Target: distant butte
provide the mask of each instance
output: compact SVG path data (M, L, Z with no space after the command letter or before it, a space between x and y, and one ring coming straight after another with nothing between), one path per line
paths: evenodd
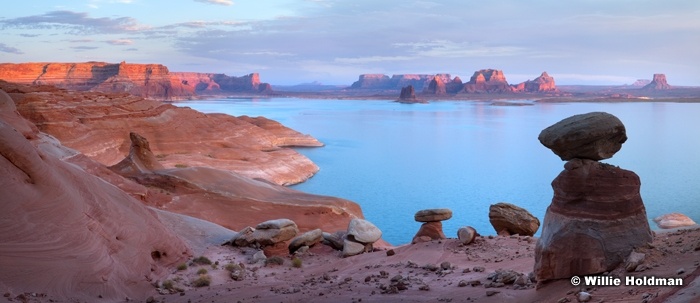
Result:
M483 69L474 72L469 81L465 83L458 77L451 78L450 74L445 73L432 75L420 74L406 74L389 76L381 74L363 74L350 86L350 90L399 90L410 85L424 95L447 96L445 95L468 94L511 93L560 93L556 87L554 79L545 72L533 80L529 80L515 85L509 85L502 70Z
M667 90L672 88L667 82L665 74L654 74L651 82L643 87L642 89L645 90Z
M254 73L240 77L233 77L222 74L206 73L170 72L166 66L159 64L135 64L123 62L118 64L101 62L67 63L4 63L0 64L0 79L10 82L21 84L34 84L53 85L60 88L81 91L90 91L110 93L125 93L146 98L162 100L169 100L188 99L204 94L210 94L247 93L254 94L271 92L271 86L267 83L261 83L258 74Z

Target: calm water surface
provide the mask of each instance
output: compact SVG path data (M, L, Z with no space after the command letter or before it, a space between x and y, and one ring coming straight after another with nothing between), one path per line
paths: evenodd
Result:
M636 172L642 180L641 191L649 219L670 212L681 212L700 222L700 115L700 104L680 103L577 103L535 104L531 106L495 106L487 102L465 101L434 101L429 104L402 104L381 100L320 100L288 98L266 99L232 99L180 102L175 105L188 106L206 113L224 113L232 115L265 116L303 133L310 134L326 144L323 148L298 148L322 169L313 178L293 187L302 191L345 198L360 203L366 217L383 231L384 239L393 244L409 243L421 224L412 219L416 211L428 208L450 208L453 212L453 218L442 223L447 237L456 237L457 228L467 225L475 227L482 235L495 234L488 220L488 205L500 202L509 202L525 208L542 221L553 194L550 183L563 168L564 162L538 142L537 137L542 129L568 116L595 111L606 111L619 117L626 126L629 139L614 157L603 161Z

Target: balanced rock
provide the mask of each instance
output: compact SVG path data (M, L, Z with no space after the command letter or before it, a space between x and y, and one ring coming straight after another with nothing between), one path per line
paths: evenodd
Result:
M445 208L440 209L427 209L418 211L414 216L415 221L420 222L431 222L449 220L452 216L452 210Z
M369 252L373 250L372 245L373 244L365 244L350 240L351 239L345 239L344 242L342 253L342 257L347 257L357 255L365 252Z
M621 146L627 139L625 127L619 119L613 115L603 112L593 112L585 114L575 115L558 122L548 127L541 132L538 138L543 145L550 149L563 160L566 161L576 158L599 160L610 158L621 149Z
M679 213L672 213L668 214L662 215L653 219L659 228L666 229L670 229L675 228L695 225L696 223L690 218L683 214Z
M425 240L434 240L447 239L443 232L442 227L442 223L439 221L434 221L432 222L427 222L422 224L419 230L413 238L412 243L425 242Z
M534 271L538 281L567 278L577 275L586 275L595 274L611 270L623 262L633 249L647 244L652 241L652 235L647 221L645 208L640 193L640 179L634 172L588 159L575 159L566 163L563 170L552 183L554 196L545 216L541 236L536 245Z
M296 224L292 220L286 219L277 219L263 222L257 225L255 230L252 236L255 242L263 246L267 245L271 245L292 239L298 234L298 229Z
M474 228L470 226L465 226L467 227L462 227L458 229L457 234L458 238L461 243L466 245L472 243L476 237L477 236L477 232Z
M382 234L381 230L369 221L362 219L355 218L350 221L347 232L347 238L352 237L352 240L360 243L369 244L373 243L380 239Z
M302 234L294 238L290 243L288 247L290 254L292 254L296 251L303 246L310 247L320 242L323 238L323 233L321 229L315 229Z
M491 224L499 235L512 235L517 234L525 236L533 236L539 228L540 224L540 221L526 210L513 204L501 202L490 206L489 211L489 219Z

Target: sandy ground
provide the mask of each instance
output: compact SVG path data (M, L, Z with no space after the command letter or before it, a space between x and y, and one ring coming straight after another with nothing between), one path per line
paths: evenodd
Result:
M583 290L591 295L591 302L698 302L700 295L699 281L700 269L700 227L658 232L652 245L638 250L646 255L643 271L628 273L621 267L606 274L611 277L620 277L623 282L626 276L645 277L684 278L684 287L656 286L573 286L569 280L552 281L536 289L536 284L528 280L507 284L498 283L488 279L498 270L511 270L526 277L533 270L535 238L518 236L502 237L479 237L471 245L462 245L455 239L405 245L393 248L394 255L389 256L386 249L342 259L340 253L320 243L306 253L298 256L302 261L301 268L294 267L290 256L283 257L283 265L265 265L264 261L250 263L256 249L225 246L210 241L200 253L219 265L200 265L190 262L186 270L173 272L168 278L182 291L158 290L164 294L154 295L155 302L577 302L577 294ZM235 282L225 268L227 263L241 263L246 269L245 279ZM193 287L192 282L203 267L212 280L211 286Z

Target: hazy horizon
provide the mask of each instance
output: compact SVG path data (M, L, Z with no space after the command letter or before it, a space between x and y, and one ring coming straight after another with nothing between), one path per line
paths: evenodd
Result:
M613 1L592 0L523 2L511 0L497 3L464 1L390 1L280 0L273 3L242 0L188 0L174 3L160 0L72 0L67 1L29 1L14 3L0 15L0 25L4 38L0 45L0 61L12 63L29 62L78 62L93 61L165 64L171 71L225 73L236 77L258 71L262 81L278 85L292 85L317 81L329 85L350 85L361 74L425 74L448 73L466 80L478 69L492 68L503 70L508 81L513 84L535 78L544 70L554 77L558 85L628 85L639 79L651 79L654 73L666 73L669 84L679 86L700 86L700 18L700 1Z

